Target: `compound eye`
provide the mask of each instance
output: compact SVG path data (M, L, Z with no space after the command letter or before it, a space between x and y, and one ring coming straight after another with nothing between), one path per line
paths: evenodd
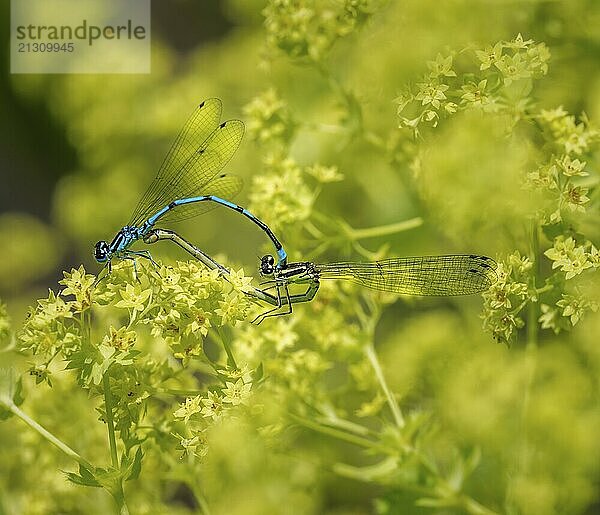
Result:
M99 262L103 262L107 260L108 258L108 244L104 241L100 241L96 243L94 250L94 255L95 259Z
M260 267L262 275L270 275L273 273L274 269L274 264L275 262L273 256L269 255L266 255L261 258L261 263Z

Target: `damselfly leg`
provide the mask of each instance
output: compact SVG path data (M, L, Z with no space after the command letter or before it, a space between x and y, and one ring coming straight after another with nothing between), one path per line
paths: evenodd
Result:
M149 251L145 250L138 251L128 250L126 252L127 257L128 256L132 256L143 258L149 260L156 268L160 268L157 262L153 259Z

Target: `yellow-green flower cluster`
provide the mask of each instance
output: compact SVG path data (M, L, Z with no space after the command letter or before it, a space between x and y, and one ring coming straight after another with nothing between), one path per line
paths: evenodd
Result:
M553 157L549 163L542 163L533 171L526 174L524 185L526 189L539 192L545 197L545 204L540 213L540 220L545 224L561 223L565 214L586 212L586 205L591 200L588 196L590 189L581 184L581 177L586 177L590 174L585 170L587 163L577 158L573 159L568 153L557 157Z
M521 316L527 303L539 303L541 313L537 319L542 329L552 329L556 335L562 330L569 330L579 322L587 311L597 311L598 305L597 300L592 298L579 285L569 289L569 282L587 270L597 270L600 266L600 254L595 246L588 240L579 246L574 238L561 235L554 239L554 246L545 251L544 255L552 261L552 269L558 271L545 280L545 284L534 288L535 280L531 263L528 258L521 258L518 253L508 256L508 263L498 263L498 280L484 295L484 327L491 332L498 341L509 343L515 336L515 330L523 327L525 323ZM535 319L527 322L534 323Z
M597 248L588 240L583 245L578 245L572 236L567 238L561 235L555 238L553 247L549 249L544 253L549 259L553 261L552 268L560 270L565 273L565 278L570 279L580 274L584 271L591 268L600 268L600 254Z
M251 302L245 293L250 281L241 271L231 273L231 281L227 282L217 271L210 271L195 262L179 262L173 267L162 266L156 270L141 261L136 264L137 272L127 263L118 263L113 266L112 273L94 285L94 275L86 274L83 266L66 274L61 283L66 287L57 294L50 291L48 298L38 301L38 307L32 310L20 336L22 350L28 350L49 361L59 353L68 359L74 351L81 351L84 345L81 327L91 308L116 310L114 315L125 324L117 327L112 325L97 347L94 360L99 368L90 373L97 379L106 366L115 360L117 355L127 355L136 344L138 334L130 328L134 322L151 325L152 336L163 338L171 347L176 357L188 359L202 354L202 340L207 334L210 327L236 323L245 318Z
M178 262L173 266L155 266L139 259L135 264L123 261L114 263L111 272L98 281L81 267L66 274L61 283L65 287L58 293L50 292L48 298L40 300L36 309L32 309L20 335L21 351L36 355L37 362L28 370L38 383L45 382L52 386L52 374L65 369L74 372L80 386L96 395L110 396L112 423L126 446L139 446L139 442L147 437L137 426L154 404L150 402L157 392L170 391L171 385L165 385L177 375L174 366L187 365L193 367L192 358L213 368L220 384L204 394L189 398L174 415L189 423L195 412L212 421L220 418L224 411L247 404L253 384L253 375L246 366L239 369L235 366L222 369L218 358L214 361L204 354L203 344L210 328L235 324L246 317L250 302L247 292L251 281L242 271L233 270L226 278L217 271L208 270L196 262ZM187 451L202 455L206 452L202 428L191 427L192 438L179 437L181 446ZM150 334L157 340L163 340L169 345L172 355L159 360L146 349L149 334L141 325L150 325ZM169 432L173 417L163 409L162 420L154 421L157 439L162 432ZM104 406L100 411L102 420L107 421L108 415Z
M204 435L210 425L225 416L234 408L240 406L249 406L251 398L253 385L252 376L246 369L242 370L222 370L223 380L221 385L212 387L206 393L186 398L174 412L173 417L184 422L187 430L191 437L178 436L182 447L187 454L192 454L198 457L204 457L208 452L208 443ZM238 378L233 380L232 375Z
M556 335L563 330L570 330L581 321L587 311L597 312L599 306L597 301L589 299L582 291L581 293L577 287L574 293L562 294L560 299L553 305L543 303L541 306L542 313L538 320L543 329L551 329Z
M598 302L590 300L580 295L568 295L563 294L561 300L557 302L557 306L562 309L562 316L568 317L573 327L581 320L586 310L590 310L593 312L597 312L598 308Z
M305 221L310 215L315 196L306 183L301 168L291 157L283 158L271 154L265 161L267 171L264 175L258 176L253 179L250 208L258 217L264 219L275 232L290 224Z
M591 174L586 168L588 163L581 157L590 156L600 141L600 132L591 126L584 115L579 123L561 107L553 110L542 110L537 117L547 147L557 153L551 154L550 159L538 165L537 169L526 174L525 188L541 193L546 202L540 215L542 224L554 224L562 222L564 217L571 218L579 213L585 213L590 202L590 185L595 183L585 178Z
M280 98L274 88L271 88L260 95L256 97L248 104L243 108L247 119L247 125L249 136L261 144L265 144L279 141L286 145L290 141L294 134L297 124L292 117L286 103Z
M315 164L306 168L306 173L311 176L315 178L319 183L325 183L338 182L344 180L344 175L340 172L336 166L326 166L319 164Z
M299 345L301 338L296 327L300 314L296 314L294 319L286 319L282 318L272 321L267 328L249 326L245 326L238 334L236 345L238 356L253 366L260 364L264 367L265 373L270 379L270 388L282 388L306 399L315 395L317 390L316 384L325 371L332 366L327 356L316 348L304 348ZM310 342L311 338L305 339Z
M270 0L263 11L267 36L267 44L269 48L281 51L293 58L302 59L318 62L324 58L336 40L349 34L364 24L377 9L374 0L346 0L336 3L319 2L315 0Z
M600 139L600 131L591 125L585 114L578 123L575 116L571 115L561 106L551 110L542 110L539 116L539 122L544 132L545 138L553 147L557 154L575 155L578 156L582 155L589 151L593 145L598 143Z
M497 273L498 279L483 295L484 300L483 321L484 329L492 333L495 340L507 344L513 340L515 331L524 326L524 320L519 316L530 296L528 284L531 280L531 276L533 264L527 257L522 257L518 251L508 256L507 261L498 263Z
M477 124L481 120L499 122L490 124L515 150L502 163L515 159L514 166L498 169L497 177L506 178L511 170L521 170L512 182L516 184L514 208L517 220L527 216L533 223L531 248L539 249L541 236L548 236L555 244L544 253L553 263L554 274L541 278L543 269L538 263L533 271L530 263L518 263L520 255L515 253L499 265L499 281L485 293L484 325L499 341L511 342L525 325L522 313L527 312L528 334L535 334L534 324L556 331L573 328L587 309L594 309L595 303L581 292L574 292L568 282L587 269L598 267L598 250L590 241L578 246L572 235L580 234L583 217L592 213L596 183L594 154L600 140L600 133L583 114L579 120L561 107L548 110L535 110L531 98L534 80L547 74L550 55L545 45L526 40L520 34L512 41L501 41L474 52L478 70L472 70L473 60L469 50L440 55L428 64L428 73L413 91L408 90L396 99L401 127L409 128L416 134L425 126L434 127L457 111L472 111L464 114ZM445 171L455 185L458 166L452 160L452 145L440 152L444 141L452 141L450 136L427 151L418 143L405 142L399 159L407 159L421 182L424 197L429 203L441 198L448 203L449 191L430 179L441 177L439 170ZM458 227L460 222L456 207L465 204L476 190L471 189L468 198L452 205L453 227ZM480 142L475 153L481 156L481 169L485 170L485 141ZM462 147L458 152L463 159L466 151ZM454 118L457 127L465 119ZM531 257L540 262L541 253ZM512 144L524 142L520 147ZM440 213L444 207L436 206Z
M456 59L461 58L459 66L465 67L462 61L468 53L443 55L439 53L434 61L428 62L429 71L417 86L416 93L406 89L396 100L400 128L408 128L418 134L422 123L435 128L443 117L451 116L458 111L470 109L479 109L485 112L496 112L505 111L512 114L520 109L511 85L516 82L527 81L546 75L548 69L547 65L550 55L548 50L543 43L536 44L531 40L524 40L520 34L513 41L501 41L496 44L474 52L474 59L468 64L471 68L478 65L478 69L462 70L458 75L454 68Z
M185 359L202 354L202 340L212 326L234 325L239 321L245 319L251 303L245 291L251 279L244 276L243 270L232 272L230 284L225 280L218 270L208 270L197 262L177 262L175 267L163 266L151 272L150 277L154 279L157 286L136 293L135 298L152 298L150 305L142 306L145 315L142 321L151 325L153 336L164 338L170 345L176 357ZM139 286L133 286L134 291Z
M47 299L39 299L37 308L29 310L28 317L22 331L19 336L22 350L30 351L44 359L51 359L59 352L68 355L71 350L80 346L82 336L78 325L73 321L75 313L75 301L65 300L62 296L50 291Z
M108 347L112 347L120 351L127 351L135 346L137 338L137 334L133 331L128 330L125 326L117 329L110 325L109 334L104 337L102 344Z

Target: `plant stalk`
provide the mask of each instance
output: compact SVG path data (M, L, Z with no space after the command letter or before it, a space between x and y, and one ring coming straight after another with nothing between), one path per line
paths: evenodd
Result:
M405 221L385 225L368 228L358 229L352 229L352 234L353 239L357 240L394 234L420 227L423 223L423 219L420 217L416 217Z
M399 428L403 428L405 426L405 422L399 406L393 394L389 388L386 381L373 345L370 344L365 347L366 354L374 370L380 385L387 399L388 404L393 415L396 424Z
M113 414L112 397L110 391L110 377L107 370L103 378L104 395L105 407L110 446L111 460L112 466L115 470L119 470L119 464L116 441ZM111 493L119 509L120 515L128 515L129 513L125 500L122 482L122 477L118 477L115 488Z
M29 416L13 403L7 404L7 407L10 411L38 433L68 456L76 461L82 466L92 472L94 469L93 465L86 460L71 448Z
M539 274L539 229L537 219L533 219L531 225L530 258L533 264L533 273L531 289L535 292ZM537 346L538 332L538 302L530 300L529 302L527 320L527 347Z
M117 470L119 467L114 424L112 408L112 400L110 392L110 381L108 371L104 375L103 380L104 394L105 408L106 414L111 456L111 460L112 466Z

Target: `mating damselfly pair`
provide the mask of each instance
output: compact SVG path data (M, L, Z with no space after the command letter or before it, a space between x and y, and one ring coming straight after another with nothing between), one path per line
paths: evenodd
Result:
M293 304L310 301L316 295L321 279L347 279L371 289L406 295L449 296L474 294L486 290L496 279L496 263L489 257L471 254L393 258L369 263L347 262L320 264L309 262L288 262L284 248L269 226L244 208L227 200L240 192L243 183L238 177L220 173L239 147L244 131L244 124L239 120L231 120L221 123L222 105L219 99L214 98L201 102L184 125L160 167L157 175L136 207L129 223L118 232L111 242L99 241L95 246L94 257L100 263L104 263L109 272L112 258L130 259L134 264L137 258L152 259L148 250L132 250L131 246L140 239L149 244L162 240L171 240L209 267L219 269L226 277L230 271L174 231L155 228L158 222L174 222L194 217L220 205L237 211L260 227L274 245L277 258L267 255L260 259L259 273L267 280L265 289L251 288L247 294L274 307L254 320L259 323L268 317L291 313ZM291 294L289 288L291 284L307 285L306 292Z

